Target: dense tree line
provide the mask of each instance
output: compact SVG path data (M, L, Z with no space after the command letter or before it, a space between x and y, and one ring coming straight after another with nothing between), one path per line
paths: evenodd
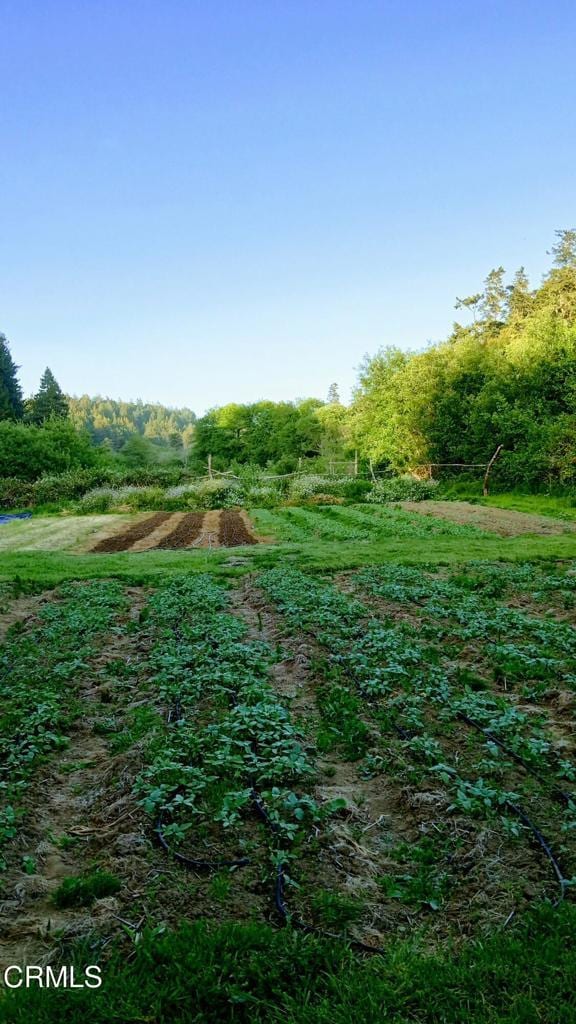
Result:
M293 402L262 401L250 404L231 404L211 410L197 421L192 460L194 467L205 470L209 454L214 468L223 470L235 464L250 464L270 468L279 473L296 470L300 459L322 458L326 460L344 458L346 447L343 428L345 409L339 402L336 386L332 385L327 403L311 398Z
M576 230L557 232L552 266L539 287L532 289L522 267L508 284L501 265L489 273L480 292L458 299L455 306L472 319L468 324L456 322L448 339L421 352L406 352L392 346L365 360L350 407L341 405L336 384L330 386L326 402L311 398L294 402L233 403L211 410L197 420L192 410L99 398L66 398L48 367L36 395L24 402L15 366L5 336L0 337L0 473L33 477L41 472L45 450L47 473L60 466L90 465L94 458L119 461L133 470L160 461L187 462L193 472L205 473L210 455L213 469L222 471L248 463L283 473L295 470L301 459L322 458L325 470L357 454L380 470L396 473L449 463L486 463L498 445L503 447L496 474L504 484L530 488L554 485L576 487ZM434 469L435 475L450 475L450 467ZM26 468L26 437L31 454ZM55 454L56 443L62 448L62 458Z
M507 285L502 266L489 273L483 291L457 301L457 308L471 311L473 319L467 326L456 322L449 339L418 354L388 348L366 359L346 422L347 436L362 454L380 465L400 472L430 463L476 463L487 461L499 443L504 446L497 470L500 480L510 486L576 485L576 231L560 231L552 251L553 265L539 288L531 289L523 267Z
M190 447L194 434L195 414L189 409L170 409L158 403L128 402L99 397L92 398L87 395L68 398L71 420L78 428L87 430L96 445L106 444L114 450L119 450L132 435L141 435L155 444L180 449Z

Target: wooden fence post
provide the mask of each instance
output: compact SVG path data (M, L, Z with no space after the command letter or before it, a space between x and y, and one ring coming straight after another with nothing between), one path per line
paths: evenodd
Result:
M489 492L488 485L489 476L493 465L501 451L504 445L500 444L495 451L486 467L486 471L484 476L483 485L483 495L484 497L488 496Z

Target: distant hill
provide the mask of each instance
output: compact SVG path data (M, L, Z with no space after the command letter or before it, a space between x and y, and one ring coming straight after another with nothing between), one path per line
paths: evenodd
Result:
M196 416L192 410L186 408L180 409L169 408L158 403L128 402L98 396L93 398L85 395L79 397L68 397L71 418L75 425L88 431L96 444L107 442L115 449L119 449L129 436L136 434L144 436L154 443L165 446L182 444L189 448L193 436Z

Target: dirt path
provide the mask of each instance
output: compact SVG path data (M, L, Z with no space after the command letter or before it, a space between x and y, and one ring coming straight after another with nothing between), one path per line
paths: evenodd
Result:
M520 536L524 534L555 535L576 531L576 525L551 518L487 506L476 505L461 501L426 501L418 502L404 501L397 504L407 511L441 518L458 524L469 525L506 537Z

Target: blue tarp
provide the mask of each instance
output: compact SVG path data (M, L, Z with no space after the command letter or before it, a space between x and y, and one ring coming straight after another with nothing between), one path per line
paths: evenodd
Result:
M26 519L31 517L32 513L30 512L22 512L24 513L10 514L4 514L0 515L0 524L8 522L12 520L19 519Z

